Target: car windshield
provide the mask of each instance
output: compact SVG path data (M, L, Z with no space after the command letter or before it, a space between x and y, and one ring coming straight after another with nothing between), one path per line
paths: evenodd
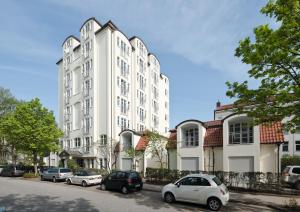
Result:
M71 172L71 170L69 169L60 169L60 173L64 173Z
M213 180L219 187L222 183L218 177L214 177Z

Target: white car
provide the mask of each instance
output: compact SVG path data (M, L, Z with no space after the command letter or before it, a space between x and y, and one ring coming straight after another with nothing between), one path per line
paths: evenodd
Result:
M82 170L80 171L76 171L74 175L66 179L67 184L76 184L81 185L84 187L88 186L89 185L93 185L100 184L101 180L102 180L102 176L99 174L93 171L86 170Z
M229 193L227 188L217 177L213 175L199 174L190 174L178 180L174 183L171 183L163 187L162 192L162 197L167 203L171 203L175 201L180 201L191 202L206 205L212 210L216 211L220 209L222 206L227 204L229 200Z

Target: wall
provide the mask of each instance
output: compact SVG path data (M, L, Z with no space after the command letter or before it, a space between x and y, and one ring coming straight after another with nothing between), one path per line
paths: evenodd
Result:
M224 171L230 171L229 168L229 157L238 156L244 157L246 156L250 156L254 157L254 171L260 171L260 146L259 127L254 125L253 130L253 143L251 144L229 144L229 140L228 142L229 136L229 126L228 122L229 122L237 118L246 118L247 116L243 114L239 115L234 115L224 120L223 125L223 167Z
M260 167L261 165L260 171L263 172L277 172L277 165L278 161L277 152L277 145L275 144L261 144L260 147L261 147L260 152Z

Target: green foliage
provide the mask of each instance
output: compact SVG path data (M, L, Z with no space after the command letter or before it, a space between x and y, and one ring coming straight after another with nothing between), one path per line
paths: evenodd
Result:
M154 131L146 131L145 135L146 135L148 141L149 141L147 145L147 152L151 154L153 159L156 159L159 164L160 164L160 168L163 169L166 164L165 160L166 148L167 138L164 137L159 134L158 132Z
M273 29L268 25L263 25L259 26L254 29L255 41L251 42L250 36L241 41L235 53L237 57L241 58L242 62L251 66L250 70L248 71L249 77L260 81L260 85L255 89L248 88L248 81L240 82L226 83L228 87L227 96L238 99L235 103L238 113L247 113L250 117L254 117L257 124L267 122L280 121L284 118L288 117L290 118L285 125L286 129L294 132L300 125L300 50L300 5L299 0L270 0L265 7L261 8L261 13L271 18L277 22L277 26Z
M294 165L298 165L299 167L300 163L300 156L296 156L284 155L281 159L281 170L282 170L287 166Z
M35 173L37 173L37 169L38 157L42 157L44 155L49 152L54 152L59 150L58 139L64 134L56 127L55 119L52 112L50 112L40 103L39 99L34 99L29 102L23 102L17 105L15 111L11 112L4 116L3 120L0 124L0 131L4 134L5 140L15 147L17 151L21 151L29 156L31 156L35 167Z
M32 173L25 173L23 176L23 178L37 178L40 176L38 174Z
M3 125L4 120L3 120L6 115L14 111L16 106L18 102L8 89L3 89L5 88L0 87L0 125ZM4 130L0 128L0 163L4 163L5 161L5 156L3 159L2 156L8 155L12 155L13 160L16 164L17 154L14 144L13 146L14 141L5 139L6 135L11 133L10 132L2 131Z
M68 160L67 161L67 167L73 171L73 172L77 170L79 167L77 163L74 159L70 159Z

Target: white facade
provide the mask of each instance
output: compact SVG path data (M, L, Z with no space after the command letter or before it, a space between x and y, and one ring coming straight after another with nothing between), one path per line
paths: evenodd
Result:
M224 109L215 111L215 121L203 122L196 120L187 120L182 122L176 126L177 136L177 170L203 171L211 171L258 172L277 172L280 164L280 154L278 154L278 145L282 145L283 139L283 134L279 135L276 127L267 128L260 126L255 126L251 125L252 119L243 114L234 114L232 109L224 107ZM276 134L276 136L269 136L269 132Z
M136 37L129 39L110 21L103 26L93 17L84 23L80 30L80 40L73 36L68 37L63 43L63 59L58 62L59 70L59 126L64 132L65 136L61 140L62 147L67 150L78 151L83 155L79 158L85 167L98 168L110 166L114 163L110 156L119 140L119 133L125 129L131 129L136 131L155 130L165 136L169 129L169 82L167 77L161 73L159 61L146 47L142 40Z

